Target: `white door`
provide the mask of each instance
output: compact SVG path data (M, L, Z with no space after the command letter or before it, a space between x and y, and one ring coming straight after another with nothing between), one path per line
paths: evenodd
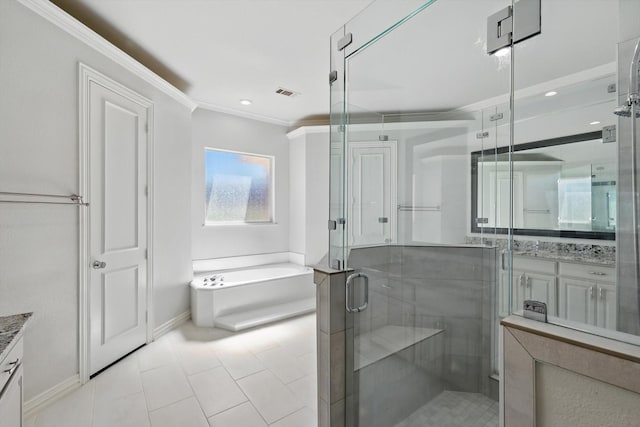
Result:
M89 285L90 359L89 373L93 374L146 342L147 338L147 157L148 148L147 129L150 105L145 105L92 80L89 84L89 116L88 131L90 156L89 173L89 201L90 281Z
M352 166L349 170L351 186L349 196L351 200L349 216L350 220L349 233L351 246L389 243L395 240L396 216L396 147L395 142L351 143L349 152Z

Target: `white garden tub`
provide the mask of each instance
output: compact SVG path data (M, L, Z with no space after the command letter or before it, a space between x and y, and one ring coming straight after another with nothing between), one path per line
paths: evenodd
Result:
M235 270L224 270L199 274L191 283L191 313L194 324L203 327L217 327L236 331L314 311L316 306L315 287L313 280L313 269L295 264L271 264Z

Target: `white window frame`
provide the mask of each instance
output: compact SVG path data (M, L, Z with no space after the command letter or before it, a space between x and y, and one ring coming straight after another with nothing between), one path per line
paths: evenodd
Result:
M271 155L225 149L210 147L204 147L204 185L203 192L204 200L203 204L204 210L204 218L203 223L205 227L232 226L247 225L245 226L266 225L272 225L277 224L276 219L276 188L275 184L276 168L276 161L275 156ZM271 214L271 220L267 221L207 221L208 203L206 196L207 163L206 156L208 151L213 151L244 155L270 159L271 177L270 182Z

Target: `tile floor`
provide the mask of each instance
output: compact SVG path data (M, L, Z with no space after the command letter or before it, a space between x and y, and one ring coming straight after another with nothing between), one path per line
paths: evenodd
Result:
M498 427L499 421L498 402L491 399L479 393L444 391L428 403L420 408L403 421L399 423L394 427Z
M242 332L234 333L218 329L198 328L189 322L163 336L103 372L82 387L26 420L26 427L303 427L317 427L316 370L316 336L315 313Z

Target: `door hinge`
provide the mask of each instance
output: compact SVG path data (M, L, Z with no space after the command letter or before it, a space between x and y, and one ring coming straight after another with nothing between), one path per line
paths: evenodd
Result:
M329 73L329 83L330 85L338 79L338 74L337 70L334 70Z
M345 36L340 39L337 43L337 47L338 51L341 51L351 44L353 40L352 33L346 33Z
M521 0L514 3L513 8L509 6L493 14L487 18L487 53L490 55L501 49L529 38L541 33L541 0ZM514 15L516 18L516 24L514 27Z
M496 113L498 114L491 115L489 119L491 121L497 121L503 119L504 116L503 113Z
M148 325L149 321L149 313L147 310L145 313L145 321Z
M602 142L605 143L611 143L616 141L616 125L609 125L611 126L606 126L602 128Z
M337 222L334 220L329 220L328 223L328 228L330 231L338 229L337 228Z
M145 259L148 259L148 249L145 249L145 256L144 254Z
M145 196L148 196L149 192L149 187L147 186L145 186L145 188L144 192Z
M149 130L149 126L148 123L145 123L145 131L147 134Z

